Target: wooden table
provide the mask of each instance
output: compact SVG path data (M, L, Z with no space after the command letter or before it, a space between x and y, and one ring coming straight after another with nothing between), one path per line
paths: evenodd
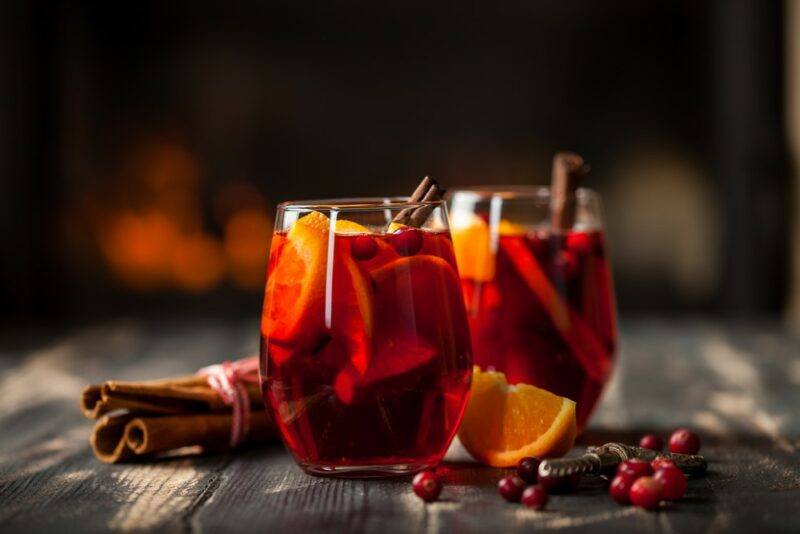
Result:
M304 532L345 530L387 533L408 531L501 532L540 530L610 532L633 531L658 532L800 532L800 340L773 326L753 323L724 325L700 320L639 320L623 322L623 343L614 378L582 444L618 440L633 442L646 431L668 432L679 425L690 425L701 433L710 467L707 477L691 481L686 498L658 514L616 505L608 496L601 480L585 480L577 494L552 497L547 510L539 513L501 501L494 486L504 471L477 466L455 452L442 500L426 506L411 493L408 478L365 481L316 478L302 474L279 444L223 455L111 466L99 464L86 444L91 424L77 412L78 392L85 383L109 378L138 379L180 374L221 359L244 355L256 349L256 323L196 321L168 323L121 321L64 335L37 336L23 348L18 340L0 355L0 530L79 532L106 530Z

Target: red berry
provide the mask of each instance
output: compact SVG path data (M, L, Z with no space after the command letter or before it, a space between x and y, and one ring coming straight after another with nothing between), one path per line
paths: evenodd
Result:
M578 259L574 253L568 250L560 250L553 259L553 267L556 277L567 279L571 279L577 276L579 269Z
M502 478L498 483L498 491L508 502L515 502L519 501L526 486L524 481L516 476L510 475Z
M654 434L647 434L640 439L639 446L647 449L659 451L663 449L663 440L658 436Z
M521 502L524 506L539 510L544 508L548 500L548 494L545 488L540 484L536 484L525 489L521 497Z
M684 454L696 454L700 449L700 439L695 433L688 429L684 428L680 428L673 432L669 439L668 446L670 452Z
M609 487L609 492L613 499L620 504L630 504L629 493L631 487L637 478L628 474L618 474L613 479Z
M677 467L673 461L666 457L662 456L658 456L650 463L654 471L667 467Z
M635 459L629 459L631 460L626 460L619 464L617 470L617 474L622 474L632 476L636 478L652 475L654 471L650 463L643 460Z
M663 488L662 494L662 498L666 500L673 500L680 499L684 494L687 488L687 477L681 470L676 467L665 467L657 470L653 478L662 484Z
M517 473L520 478L527 483L534 484L538 481L538 468L540 463L539 459L532 457L524 457L519 462L517 468Z
M378 245L372 237L367 235L358 235L351 240L351 254L356 260L365 261L372 259L376 254L378 250Z
M631 503L642 508L650 510L657 508L662 498L662 494L663 486L660 482L649 476L639 478L634 482L629 491L629 498Z
M591 252L593 248L593 241L587 233L583 232L577 232L573 231L568 234L566 238L566 244L568 249L578 255L587 254Z
M538 481L549 493L557 494L560 493L568 493L576 489L581 479L581 475L578 474L565 477L543 476L539 476Z
M412 483L412 488L416 495L426 502L431 502L436 500L440 494L442 489L442 483L440 478L432 471L422 471L415 476Z
M423 245L423 235L419 230L412 228L405 228L391 235L392 243L397 252L403 256L411 256L418 253L421 249Z

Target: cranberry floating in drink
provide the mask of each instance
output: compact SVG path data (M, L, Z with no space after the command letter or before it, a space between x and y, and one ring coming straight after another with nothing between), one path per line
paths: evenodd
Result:
M309 473L350 476L377 476L413 472L439 463L460 424L469 390L472 363L469 332L444 204L422 193L415 200L370 199L280 204L270 256L262 322L262 390L285 444L300 465Z
M589 190L576 188L586 169L581 159L573 154L558 154L554 160L553 187L479 188L451 193L451 219L453 238L470 325L476 365L504 372L510 383L529 383L577 402L577 422L580 429L585 425L608 379L617 341L615 301L602 224L599 195Z

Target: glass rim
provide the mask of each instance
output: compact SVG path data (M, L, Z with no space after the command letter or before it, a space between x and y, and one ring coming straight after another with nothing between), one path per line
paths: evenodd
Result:
M376 210L416 208L428 206L438 207L447 205L445 199L429 201L413 201L407 196L388 196L386 197L351 197L285 201L278 204L277 209L284 211L307 211L311 210L324 211L365 211Z
M460 187L451 188L447 191L446 198L451 199L458 195L464 195L479 200L490 200L494 198L499 198L503 200L542 200L550 198L550 187L543 185L476 185L478 186ZM589 188L581 187L576 190L577 199L582 200L587 200L590 198L600 198L598 191Z

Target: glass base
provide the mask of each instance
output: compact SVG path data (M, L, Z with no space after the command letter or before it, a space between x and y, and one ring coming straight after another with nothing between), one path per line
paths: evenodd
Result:
M400 464L378 465L335 465L305 464L301 463L300 466L306 473L313 475L320 476L344 478L381 478L402 476L415 473L435 466L435 463L416 463Z

